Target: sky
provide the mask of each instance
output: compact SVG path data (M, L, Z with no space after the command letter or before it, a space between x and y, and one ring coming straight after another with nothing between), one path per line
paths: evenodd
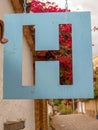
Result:
M98 20L97 22L98 16L98 4L95 2L98 2L97 0L67 0L68 4L68 8L72 11L90 11L91 13L91 30L94 26L98 27ZM92 55L94 56L98 55L98 31L91 31L92 35L92 44L94 44L94 46L92 46ZM57 3L57 6L58 4L61 8L65 8L65 6L66 0L41 0L44 1L48 1Z

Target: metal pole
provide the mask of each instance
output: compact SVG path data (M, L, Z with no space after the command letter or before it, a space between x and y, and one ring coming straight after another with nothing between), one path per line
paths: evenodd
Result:
M72 100L73 104L73 115L74 113L74 107L75 109L74 104L74 99Z

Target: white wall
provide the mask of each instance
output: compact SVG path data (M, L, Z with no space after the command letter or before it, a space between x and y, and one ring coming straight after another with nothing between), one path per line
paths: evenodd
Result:
M48 104L48 115L53 114L53 110L51 105Z
M85 102L83 102L79 101L78 104L78 105L77 109L79 113L86 113L85 108Z
M22 119L24 119L26 122L25 126L26 126L24 130L35 130L35 126L34 109L34 100L3 100L2 97L3 78L3 45L0 44L0 130L3 130L3 123L7 121L16 121ZM13 13L13 9L10 3L9 4L9 0L0 0L0 19L4 20L4 14L9 13ZM28 68L32 68L32 56L29 50L29 48L26 43L25 41L24 43L24 47L23 52L26 52L24 61L23 62L24 66L23 64L24 69L22 70L26 70L27 65L28 67ZM23 78L23 83L26 84L24 83L28 84L32 84L32 73L29 73L33 71L31 69L29 70L28 71L28 72L22 72L26 74L26 78L24 75ZM27 78L28 76L28 80ZM26 64L27 63L29 64Z

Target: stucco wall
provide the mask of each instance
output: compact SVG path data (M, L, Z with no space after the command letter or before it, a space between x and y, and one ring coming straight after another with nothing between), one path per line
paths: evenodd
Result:
M3 45L0 44L0 130L3 130L3 123L7 121L16 121L21 119L25 120L26 124L25 125L25 129L23 130L35 130L35 126L34 109L34 101L32 100L3 100L2 97L3 80ZM23 65L24 69L22 70L26 70L27 67L31 69L27 71L23 71L23 75L25 74L27 76L23 76L23 80L23 84L32 84L32 75L31 71L32 73L31 67L32 69L32 56L29 50L29 48L26 43L24 39L24 45L23 43L24 48L23 51L25 55L24 62L23 60ZM9 4L9 0L0 0L0 19L4 19L4 14L9 13L13 13L13 9L10 3Z
M93 117L97 117L95 116L98 115L98 98L93 100L88 100L86 103L86 113ZM93 57L93 69L95 69L98 65L98 56L94 56L96 57Z
M95 116L98 115L98 99L94 99L96 100L88 100L86 103L86 113L91 116L93 117L97 117Z

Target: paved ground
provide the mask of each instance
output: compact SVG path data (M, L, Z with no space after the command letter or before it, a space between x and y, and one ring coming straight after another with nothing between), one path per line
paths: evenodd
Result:
M78 114L74 114L70 115L60 115L54 116L53 121L53 125L55 129L56 130L98 130L98 119L93 118L86 115Z

